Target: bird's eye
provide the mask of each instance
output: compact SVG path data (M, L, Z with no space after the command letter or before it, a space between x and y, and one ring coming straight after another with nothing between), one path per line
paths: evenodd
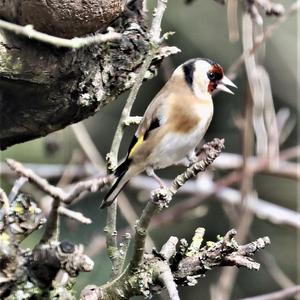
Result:
M212 72L208 72L207 74L208 78L212 81L215 80L215 74Z

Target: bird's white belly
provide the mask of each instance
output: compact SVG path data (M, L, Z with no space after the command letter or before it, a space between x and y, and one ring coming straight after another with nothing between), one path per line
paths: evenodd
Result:
M213 107L209 106L204 108L199 109L199 113L200 121L197 127L193 130L187 133L183 133L179 132L175 133L169 133L163 137L163 138L157 146L155 150L152 154L150 160L154 169L158 169L167 167L176 163L180 161L186 157L190 152L194 150L201 140L206 132L211 120L213 112Z

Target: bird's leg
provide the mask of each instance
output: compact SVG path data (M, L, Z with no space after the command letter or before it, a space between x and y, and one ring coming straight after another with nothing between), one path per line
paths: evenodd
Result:
M147 175L154 178L159 184L161 188L165 188L166 186L162 179L158 176L155 173L153 169L154 168L148 167L146 170Z

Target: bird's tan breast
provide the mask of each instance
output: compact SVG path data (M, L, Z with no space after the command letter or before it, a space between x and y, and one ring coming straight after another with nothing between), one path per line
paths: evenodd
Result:
M207 117L210 120L213 109L212 101L201 101L193 95L187 94L177 94L171 96L169 100L170 102L168 114L168 122L170 127L172 131L180 133L187 133L193 130L202 122L206 122Z

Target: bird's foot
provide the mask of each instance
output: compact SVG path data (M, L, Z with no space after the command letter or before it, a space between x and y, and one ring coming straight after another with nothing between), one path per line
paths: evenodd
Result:
M146 171L147 175L155 179L158 183L161 189L162 188L166 188L166 184L164 182L160 177L156 175L153 169L154 168L147 168Z

